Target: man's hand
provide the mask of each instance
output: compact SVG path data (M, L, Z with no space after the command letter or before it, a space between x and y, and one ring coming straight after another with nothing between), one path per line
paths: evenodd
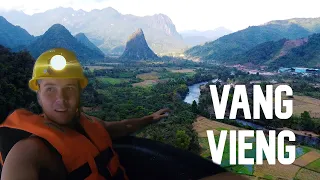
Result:
M153 121L156 122L162 119L163 118L168 117L170 110L169 108L163 108L165 109L161 109L154 113L149 116L151 116Z

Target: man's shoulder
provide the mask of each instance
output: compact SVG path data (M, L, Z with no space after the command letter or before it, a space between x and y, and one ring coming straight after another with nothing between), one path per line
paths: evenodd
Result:
M45 173L44 172L48 173L53 177L59 177L59 180L65 176L65 171L62 160L54 152L50 150L47 146L42 140L42 139L35 136L31 136L31 137L18 141L12 148L8 154L4 164L4 169L5 167L7 172L10 176L11 171L19 171L23 172L27 169L33 171L33 173L38 173L42 177ZM45 175L46 179L48 179Z
M18 141L12 148L10 151L10 153L15 153L15 155L22 156L28 156L29 159L45 158L50 152L48 148L43 141L39 138L35 136L31 136L31 137Z
M22 160L20 161L29 161L34 163L41 167L45 168L49 168L57 165L57 164L61 165L62 161L61 156L53 147L52 145L45 140L39 137L35 136L29 136L31 137L18 141L13 147L10 151L8 155L11 153L15 158L18 158Z

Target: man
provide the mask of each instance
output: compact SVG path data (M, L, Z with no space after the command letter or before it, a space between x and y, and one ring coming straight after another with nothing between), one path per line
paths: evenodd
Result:
M150 115L140 118L119 121L117 122L106 122L93 117L89 117L81 112L79 107L81 91L87 85L88 81L82 72L82 68L73 53L67 50L58 48L47 51L40 55L35 64L33 72L33 76L29 83L29 87L33 90L37 92L38 101L43 111L43 116L34 115L24 110L17 110L8 117L3 126L14 128L22 129L31 133L34 135L15 144L6 157L2 172L2 179L63 179L70 178L70 173L76 172L77 166L81 167L82 164L89 163L91 171L97 170L98 174L90 173L80 178L102 179L107 177L116 175L119 168L123 177L126 178L124 170L121 166L117 158L112 159L110 164L104 164L107 168L101 170L97 162L85 162L66 166L67 161L63 151L73 148L67 145L60 149L57 140L61 134L55 134L55 139L51 138L47 133L40 132L42 128L50 128L49 132L56 128L65 131L70 130L69 136L73 133L78 132L77 137L84 136L91 140L95 146L78 143L74 143L73 146L82 145L94 148L99 149L99 146L107 146L101 152L108 148L115 158L117 154L113 151L110 138L114 139L134 132L167 116L168 109L162 109ZM71 153L81 156L86 156L86 152L80 152L76 149ZM92 136L101 136L98 138L105 142L99 142ZM107 175L99 171L110 171ZM95 121L92 126L86 122ZM28 127L31 124L39 124L36 126ZM62 140L66 140L67 136L65 135Z
M33 90L37 92L38 101L43 111L43 115L39 116L22 109L18 109L10 115L1 126L10 128L23 130L32 134L32 136L18 142L13 146L6 157L2 172L1 179L5 180L68 179L87 179L91 180L108 179L128 179L124 169L121 165L117 155L112 146L112 139L124 136L137 131L148 125L168 116L169 109L162 109L150 115L140 118L124 120L116 122L106 122L94 117L91 117L81 112L79 104L81 91L85 88L88 83L87 79L84 75L81 66L77 60L75 54L65 49L59 48L49 50L40 55L35 64L32 78L29 82L29 87Z

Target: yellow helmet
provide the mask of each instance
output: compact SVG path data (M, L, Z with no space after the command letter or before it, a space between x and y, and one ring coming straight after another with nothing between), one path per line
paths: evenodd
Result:
M80 85L82 89L86 87L88 83L88 79L85 76L81 65L77 59L75 54L73 52L63 48L54 48L56 49L51 49L41 54L37 59L34 66L32 78L29 82L29 88L35 91L39 90L38 83L37 85L37 80L44 79L79 79Z

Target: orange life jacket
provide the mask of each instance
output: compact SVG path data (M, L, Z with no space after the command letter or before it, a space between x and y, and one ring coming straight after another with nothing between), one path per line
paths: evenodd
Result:
M18 109L11 114L7 118L0 126L1 127L5 127L18 129L26 131L47 140L61 155L62 159L68 173L68 179L104 180L115 179L128 179L123 167L120 164L118 156L112 147L112 141L107 131L99 121L93 117L81 114L80 123L90 139L83 135L69 128L63 127L38 115L32 113L23 109Z

